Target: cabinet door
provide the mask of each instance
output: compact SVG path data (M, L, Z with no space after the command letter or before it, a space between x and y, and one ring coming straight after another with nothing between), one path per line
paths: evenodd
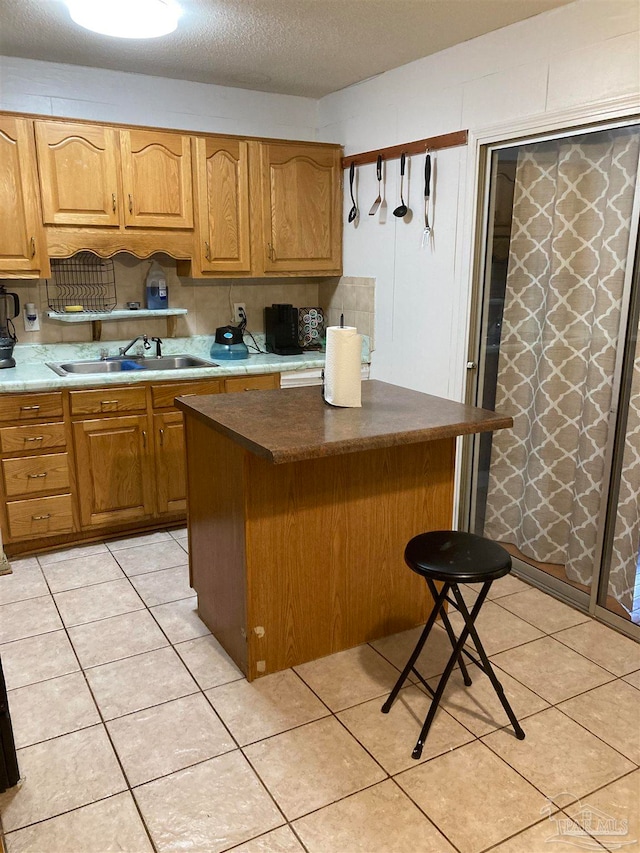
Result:
M337 149L281 143L265 143L261 145L262 194L264 270L276 272L315 271L339 273L341 266L341 202L340 198L341 168L340 153Z
M184 437L183 417L179 412L153 415L156 457L157 497L157 510L159 514L184 512L186 508L186 487Z
M220 271L249 272L251 268L250 259L248 163L248 144L240 140L219 138L198 138L195 143L196 149L196 173L198 205L198 233L200 269L204 271Z
M37 171L32 128L29 120L0 115L0 274L34 272L40 271L44 262L48 267L48 261L44 260L42 227L37 197Z
M132 129L120 131L123 178L125 199L125 225L146 228L193 228L193 210L190 137L177 134Z
M115 226L119 224L118 198L119 190L118 175L117 130L108 127L56 122L43 122L35 121L42 204L45 224L85 226Z
M145 518L153 514L153 484L147 420L146 415L138 415L78 421L73 424L81 521L83 528Z

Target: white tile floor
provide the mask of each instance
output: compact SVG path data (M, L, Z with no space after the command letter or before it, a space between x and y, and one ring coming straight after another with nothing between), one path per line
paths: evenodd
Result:
M410 757L429 700L421 688L406 686L388 716L379 709L420 632L410 631L247 683L197 616L197 601L188 585L186 531L168 531L14 561L14 574L0 577L0 645L22 776L20 785L0 796L4 841L8 853L186 853L242 853L482 853L530 853L592 849L640 851L640 645L510 576L495 583L478 627L527 737L516 741L487 678L472 667L473 686L465 689L459 672L453 676L419 762ZM437 625L419 664L431 680L441 672L450 649L445 631Z

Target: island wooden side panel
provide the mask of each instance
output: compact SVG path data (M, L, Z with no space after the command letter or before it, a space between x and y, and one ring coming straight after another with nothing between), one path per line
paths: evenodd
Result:
M424 581L408 569L402 556L408 539L426 530L452 527L455 438L276 465L247 452L245 473L247 592L247 626L249 646L248 678L276 671L424 623L432 605Z
M201 617L228 653L243 671L247 673L244 481L245 450L190 416L185 419L185 438L187 461L187 488L190 582L198 594L198 609Z

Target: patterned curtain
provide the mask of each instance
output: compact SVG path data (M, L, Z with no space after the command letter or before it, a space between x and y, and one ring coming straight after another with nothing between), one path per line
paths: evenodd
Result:
M522 147L518 160L495 407L514 416L514 429L497 432L493 437L485 529L486 536L516 545L520 551L536 561L563 564L569 578L588 585L593 575L597 529L601 507L604 463L632 208L638 164L640 134L633 129L622 129Z

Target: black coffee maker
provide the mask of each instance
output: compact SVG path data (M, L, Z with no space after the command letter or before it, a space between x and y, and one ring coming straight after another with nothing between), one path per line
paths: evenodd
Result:
M15 361L13 357L13 351L17 338L12 320L16 318L20 312L20 304L18 295L11 292L7 292L5 286L0 284L0 369L15 367Z
M265 340L267 352L283 355L294 355L301 354L302 350L298 343L298 309L289 304L274 304L270 307L265 307Z

